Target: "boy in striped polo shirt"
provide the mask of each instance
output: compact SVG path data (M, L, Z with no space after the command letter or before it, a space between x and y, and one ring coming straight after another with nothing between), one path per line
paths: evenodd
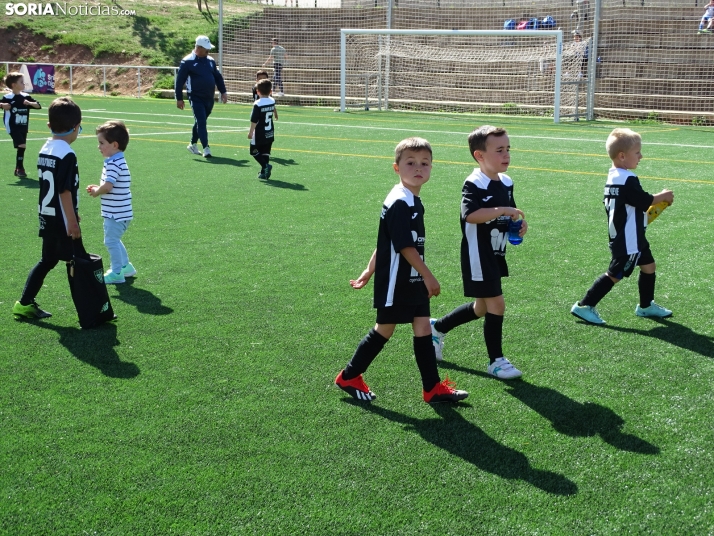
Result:
M129 133L124 123L113 119L97 127L98 149L105 158L102 172L100 185L88 185L87 192L93 197L101 196L101 214L104 219L104 242L109 252L111 267L104 275L105 284L124 283L126 277L136 276L136 270L129 260L126 249L121 239L133 217L130 187L131 177L123 152L127 147L129 140Z

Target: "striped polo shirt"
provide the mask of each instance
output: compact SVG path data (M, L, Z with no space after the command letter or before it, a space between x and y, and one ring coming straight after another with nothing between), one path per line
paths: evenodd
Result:
M109 182L113 184L113 189L108 193L101 195L101 215L106 218L112 218L118 221L127 221L133 219L132 200L132 196L130 191L131 177L123 152L120 151L114 155L105 159L102 172L101 183Z

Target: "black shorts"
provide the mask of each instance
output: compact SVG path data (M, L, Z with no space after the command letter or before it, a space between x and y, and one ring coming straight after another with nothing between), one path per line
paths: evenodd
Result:
M635 266L640 266L650 264L655 262L651 250L648 248L640 252L634 254L617 257L612 258L611 262L608 269L608 274L617 279L628 277L633 273Z
M25 145L27 137L28 131L23 129L11 129L10 135L13 141L13 146L17 149L21 145Z
M500 296L503 294L501 284L501 279L482 281L464 281L464 294L466 297L479 298L488 298Z
M272 145L273 141L271 139L270 141L266 141L250 145L250 152L251 156L266 155L270 155Z
M422 317L430 317L430 302L417 305L398 305L381 308L377 308L377 316L376 323L381 324L411 324L415 318Z
M71 237L57 233L48 234L42 237L42 258L48 261L53 260L69 262L73 257L73 241Z

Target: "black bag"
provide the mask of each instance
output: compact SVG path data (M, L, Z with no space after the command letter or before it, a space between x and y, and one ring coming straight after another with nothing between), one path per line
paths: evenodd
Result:
M104 280L104 270L101 256L94 254L87 253L80 238L73 241L74 256L71 262L67 264L68 278L72 296L79 318L81 328L86 329L95 327L103 323L117 318L113 311Z

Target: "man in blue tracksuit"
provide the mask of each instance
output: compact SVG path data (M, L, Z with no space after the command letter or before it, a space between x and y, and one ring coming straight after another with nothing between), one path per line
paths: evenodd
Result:
M189 101L195 120L192 132L191 142L187 147L189 152L208 158L212 156L210 148L208 144L207 119L213 109L215 87L217 86L221 94L221 102L225 104L227 100L227 94L225 85L222 75L218 70L215 60L207 54L210 49L214 48L207 36L197 36L194 51L182 59L175 81L175 94L178 108L184 110L183 89L185 83ZM198 149L196 144L199 138L203 147L203 153Z

